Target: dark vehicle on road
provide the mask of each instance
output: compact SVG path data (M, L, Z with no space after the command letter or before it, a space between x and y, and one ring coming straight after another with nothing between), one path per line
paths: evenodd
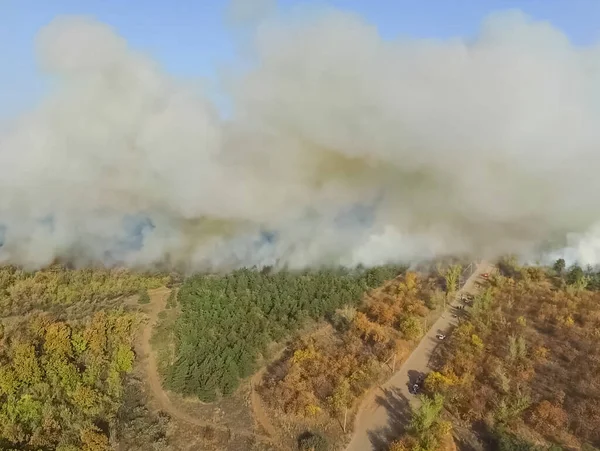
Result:
M424 375L420 374L413 385L409 387L409 393L417 395L420 391L424 382Z

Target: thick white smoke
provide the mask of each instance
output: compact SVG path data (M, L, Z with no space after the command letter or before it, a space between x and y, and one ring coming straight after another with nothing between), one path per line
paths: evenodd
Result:
M596 194L599 188L600 47L574 47L560 31L514 12L491 16L474 40L382 40L376 29L354 16L331 10L307 19L270 21L258 28L252 69L227 80L234 116L225 122L206 98L165 74L153 61L131 49L109 27L80 17L56 20L39 34L40 65L56 79L56 90L38 109L14 121L0 137L0 260L37 267L59 258L81 264L93 262L139 266L166 264L197 270L279 262L298 267L320 264L375 264L457 254L487 257L507 252L528 253L550 243L556 246L570 245L584 263L598 262Z

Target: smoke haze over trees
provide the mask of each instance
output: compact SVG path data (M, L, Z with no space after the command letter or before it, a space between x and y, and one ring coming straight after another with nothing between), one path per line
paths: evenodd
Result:
M536 254L542 248L565 249L568 258L596 264L600 253L599 214L593 206L599 185L600 46L577 47L550 24L532 21L516 11L491 15L474 38L446 40L382 39L375 28L358 17L334 9L307 14L272 17L258 25L251 54L240 58L248 69L231 74L222 82L234 108L227 120L220 117L215 106L190 86L173 79L145 55L130 48L110 27L86 18L58 18L40 32L37 44L40 66L54 81L54 91L32 112L0 126L0 262L39 267L60 259L79 264L173 265L195 270L284 263L294 268L323 264L370 265L456 254L490 256L508 252ZM255 16L240 10L238 20L256 20Z

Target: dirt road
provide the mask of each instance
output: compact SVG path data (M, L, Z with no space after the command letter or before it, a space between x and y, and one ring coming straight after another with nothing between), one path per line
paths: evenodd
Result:
M378 451L387 450L390 441L400 436L410 420L410 404L417 401L414 395L409 393L409 388L421 374L426 374L429 370L428 366L431 355L439 342L435 334L449 332L456 324L457 320L453 315L459 302L455 300L429 330L416 348L397 372L384 384L363 401L356 418L354 436L345 451ZM477 289L476 281L480 278L481 274L490 272L493 268L488 262L481 262L457 294L457 299L464 293L474 294Z
M255 420L263 429L276 443L280 443L280 440L278 432L270 420L257 390L257 388L260 384L266 370L266 366L263 366L251 379L251 390L250 399L253 416ZM279 358L285 349L284 347L273 360Z
M144 325L142 332L138 350L144 358L143 362L147 381L151 393L159 408L172 417L194 425L204 427L209 425L208 423L197 419L178 409L173 405L167 394L162 387L161 380L158 369L158 364L155 354L152 350L151 343L152 331L157 322L159 313L165 309L166 303L171 290L167 288L161 288L149 291L150 301L148 313L148 320Z

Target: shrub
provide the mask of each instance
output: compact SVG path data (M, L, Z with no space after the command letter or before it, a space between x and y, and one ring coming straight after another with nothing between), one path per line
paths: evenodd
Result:
M530 443L512 434L507 432L503 429L498 429L493 433L494 445L496 445L492 448L498 451L541 451L541 449Z
M149 304L150 302L150 298L148 293L146 290L142 290L139 294L138 303L141 304Z
M400 329L404 336L408 340L414 340L420 338L423 334L423 329L421 321L417 318L413 316L408 316L402 320L400 324Z
M327 451L328 447L326 439L321 435L317 433L305 432L298 439L298 449L301 451Z

